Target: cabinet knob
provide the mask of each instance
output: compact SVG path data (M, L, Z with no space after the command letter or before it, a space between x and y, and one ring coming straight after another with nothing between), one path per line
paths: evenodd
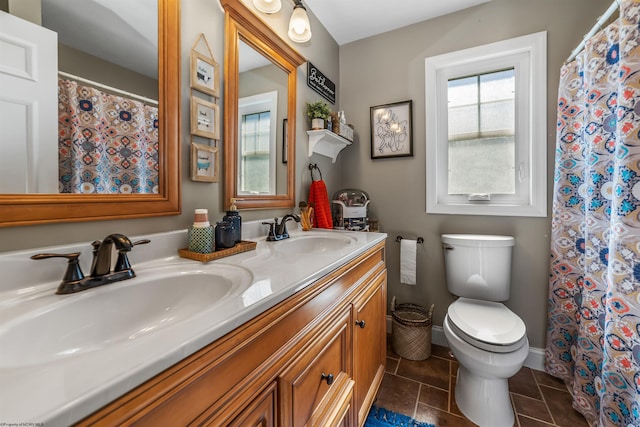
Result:
M321 378L321 379L326 381L328 385L331 385L333 383L334 379L334 378L333 374L328 374L322 373Z
M356 320L356 325L357 325L361 328L365 328L366 325L365 320Z

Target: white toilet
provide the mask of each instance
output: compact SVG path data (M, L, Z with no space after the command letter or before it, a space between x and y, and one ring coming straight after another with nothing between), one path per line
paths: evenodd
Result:
M448 307L443 326L444 333L453 354L459 362L455 392L456 405L467 418L482 427L513 427L514 415L508 389L508 379L520 370L528 354L529 348L525 324L519 317L500 302L508 299L510 288L511 254L515 238L508 236L453 234L442 235L448 290L459 298Z

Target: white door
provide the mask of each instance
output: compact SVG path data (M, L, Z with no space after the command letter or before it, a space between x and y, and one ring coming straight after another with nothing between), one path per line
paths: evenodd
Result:
M58 193L58 137L57 86L57 33L4 12L0 11L0 194L9 193Z

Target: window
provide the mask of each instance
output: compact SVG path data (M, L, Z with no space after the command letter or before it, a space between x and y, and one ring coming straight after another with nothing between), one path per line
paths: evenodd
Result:
M239 177L238 188L240 194L275 194L276 138L277 92L269 92L262 94L246 97L239 99L239 148L238 165Z
M425 59L426 99L427 171L427 213L529 216L546 216L546 32L526 36Z

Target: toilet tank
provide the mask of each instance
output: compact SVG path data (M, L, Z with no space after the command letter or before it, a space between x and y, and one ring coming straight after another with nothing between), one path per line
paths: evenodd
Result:
M446 234L441 237L443 246L447 286L450 292L457 296L488 301L504 301L509 299L510 291L511 256L514 243L514 238L510 236L457 234Z

